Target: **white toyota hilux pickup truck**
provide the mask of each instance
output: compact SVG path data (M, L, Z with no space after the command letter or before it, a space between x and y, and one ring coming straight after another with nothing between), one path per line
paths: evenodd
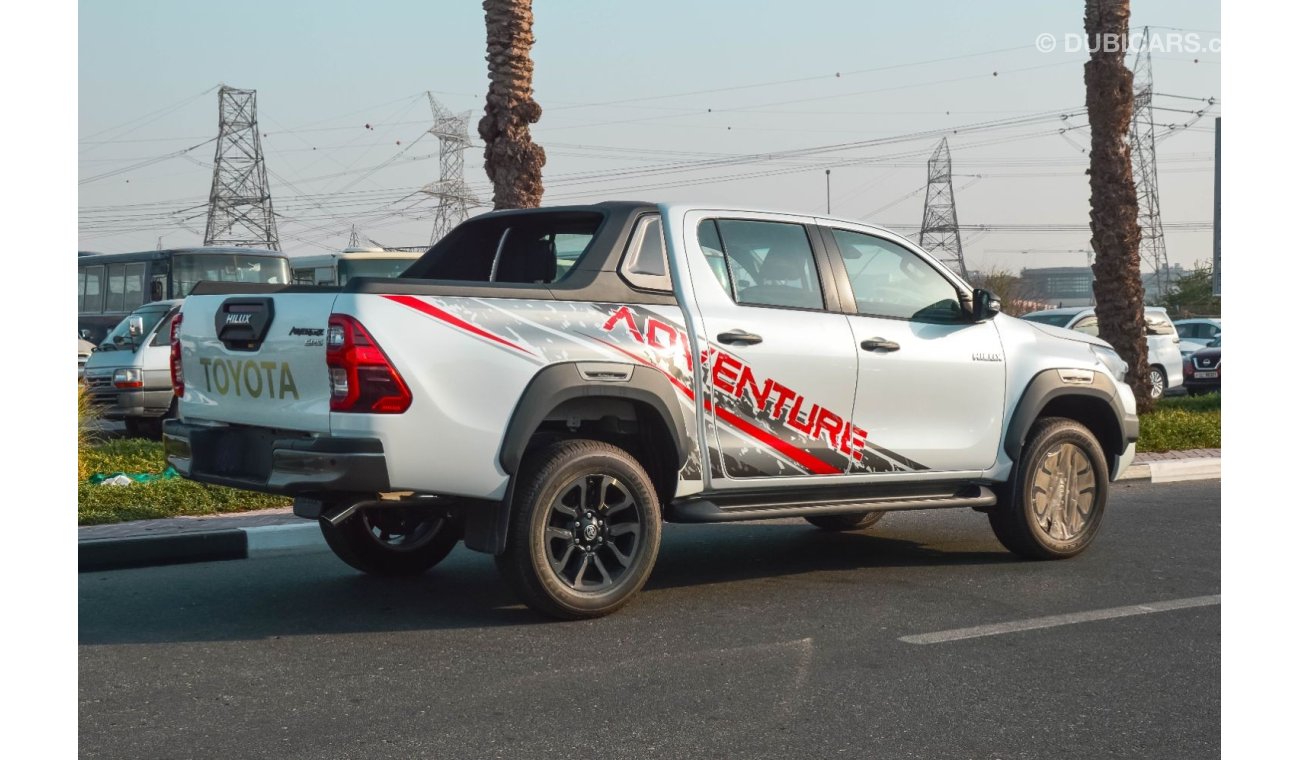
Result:
M1101 339L1002 315L995 295L971 287L900 235L859 223L815 216L690 205L612 202L486 213L459 225L396 279L354 279L343 287L200 284L172 324L172 368L180 418L165 424L167 459L182 475L199 481L290 495L297 515L319 521L327 543L342 560L364 572L390 576L423 572L444 559L457 543L494 555L505 579L527 605L549 616L578 619L611 613L642 588L657 558L663 521L710 522L800 517L825 530L864 530L888 511L966 507L986 513L999 542L1023 558L1065 558L1083 551L1097 535L1109 487L1133 459L1139 423L1123 360Z

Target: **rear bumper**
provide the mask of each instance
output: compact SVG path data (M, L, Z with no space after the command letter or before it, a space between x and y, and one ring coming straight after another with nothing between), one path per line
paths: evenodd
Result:
M282 430L219 424L198 424L168 419L163 426L163 440L168 463L183 477L212 484L286 495L328 492L371 494L389 490L389 480L382 442L372 438L344 438Z

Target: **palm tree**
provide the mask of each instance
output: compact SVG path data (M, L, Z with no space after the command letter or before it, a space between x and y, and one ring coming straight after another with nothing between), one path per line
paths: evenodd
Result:
M483 0L486 21L487 59L490 82L486 98L485 113L478 126L479 135L485 142L485 170L494 187L493 200L494 209L535 207L540 205L543 192L541 173L545 160L545 150L532 142L529 125L538 122L542 112L540 105L533 99L531 48L534 42L531 0Z
M1092 247L1095 253L1093 285L1100 336L1111 344L1129 366L1128 381L1137 398L1139 411L1147 411L1154 405L1147 359L1146 327L1143 304L1144 292L1140 273L1138 207L1132 172L1128 137L1133 108L1133 75L1125 66L1130 12L1128 0L1085 0L1085 33L1090 45L1090 60L1083 66L1087 108L1091 132L1090 174Z

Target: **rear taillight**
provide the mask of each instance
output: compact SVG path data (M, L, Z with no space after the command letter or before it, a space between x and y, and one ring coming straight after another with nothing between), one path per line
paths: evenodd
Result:
M348 315L333 314L329 318L326 345L326 356L329 378L331 411L363 413L402 413L411 405L412 397L405 383L386 355L359 321Z
M184 396L185 388L181 359L181 348L179 340L179 332L182 322L183 313L178 312L172 320L170 328L170 371L172 387L175 396L178 400Z

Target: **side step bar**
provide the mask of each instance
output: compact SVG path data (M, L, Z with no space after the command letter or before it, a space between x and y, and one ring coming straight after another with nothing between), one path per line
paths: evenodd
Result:
M811 498L805 500L765 503L753 496L743 502L730 500L721 504L715 501L725 497L716 494L713 498L687 499L669 505L666 517L669 521L685 523L710 523L881 511L953 508L987 508L996 505L996 497L991 489L985 486L969 486L956 491L904 494L884 496L824 499Z

